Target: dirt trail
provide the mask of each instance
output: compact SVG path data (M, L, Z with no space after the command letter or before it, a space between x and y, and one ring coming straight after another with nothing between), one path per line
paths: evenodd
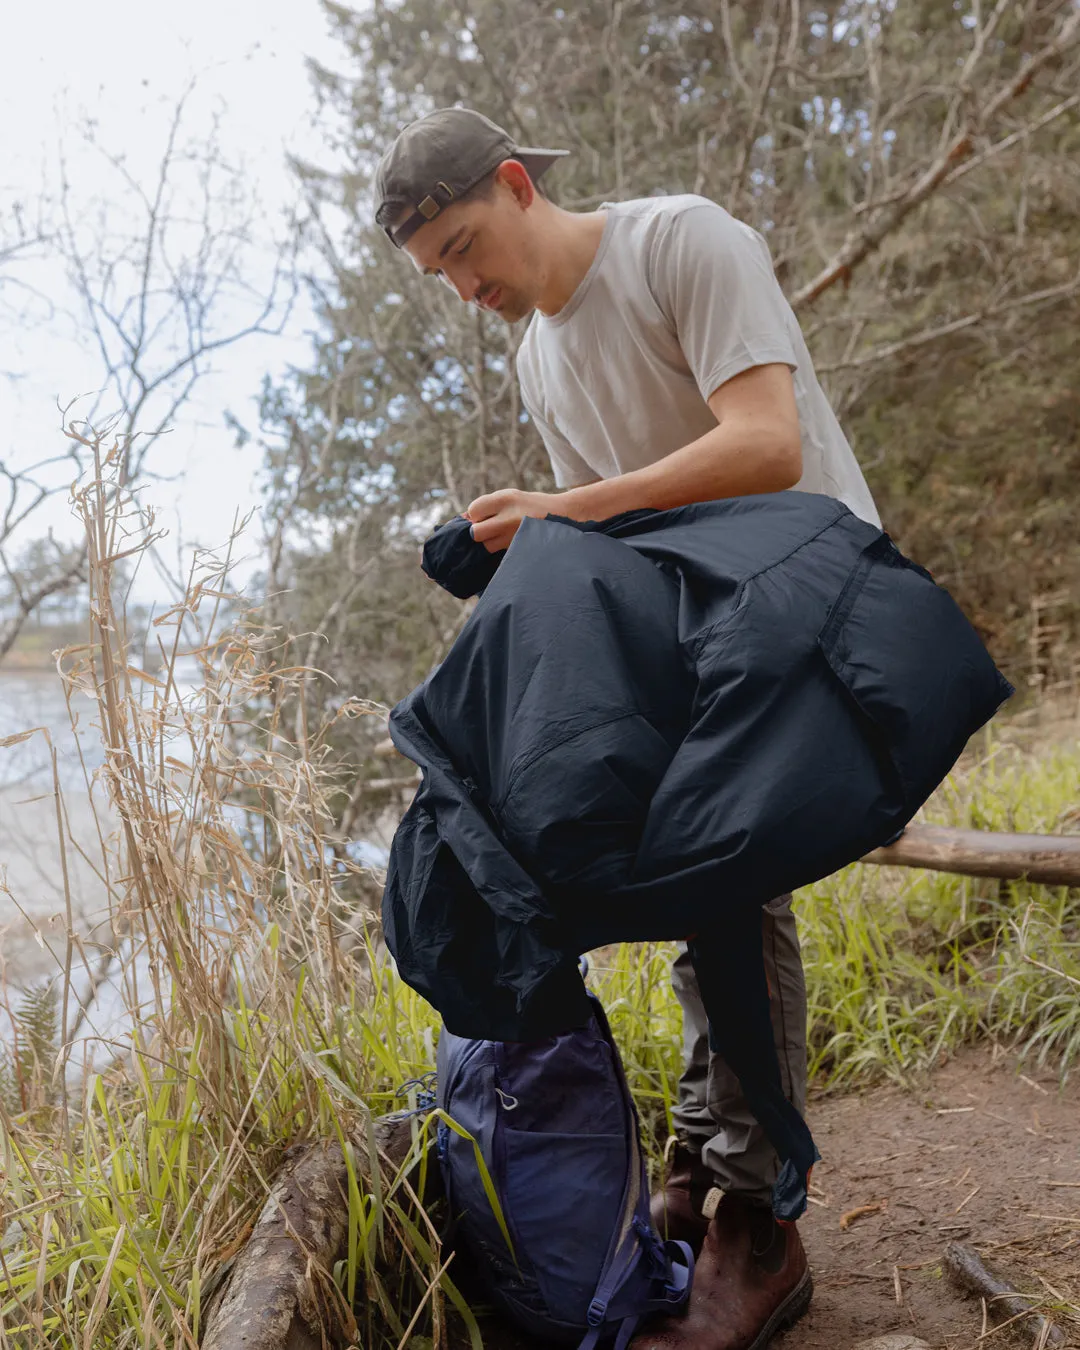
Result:
M979 1300L959 1295L941 1273L939 1258L948 1240L966 1241L1026 1292L1045 1292L1049 1285L1064 1299L1080 1307L1080 1073L1060 1089L1056 1074L1018 1067L1015 1057L986 1050L966 1052L914 1090L883 1087L860 1095L823 1099L812 1105L809 1119L823 1157L813 1176L815 1202L801 1226L816 1278L812 1310L791 1332L773 1342L775 1350L844 1350L864 1338L889 1332L913 1334L944 1350L974 1347L983 1327ZM1033 1344L1030 1331L1005 1327L980 1345L995 1347ZM885 1207L839 1226L848 1211L882 1202ZM1080 1323L1063 1323L1071 1345L1080 1346Z

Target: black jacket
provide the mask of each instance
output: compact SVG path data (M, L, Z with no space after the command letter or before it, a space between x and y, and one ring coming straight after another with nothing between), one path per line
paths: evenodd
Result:
M403 977L433 1003L457 1035L521 1041L561 1031L588 1017L576 956L605 943L731 933L756 975L763 962L748 917L765 901L827 875L898 834L951 768L967 740L1012 691L954 601L880 532L830 497L786 492L620 515L601 522L525 519L506 554L489 555L457 517L427 541L425 569L457 594L483 594L444 662L391 713L390 730L396 747L423 769L423 781L394 838L383 903L386 938Z

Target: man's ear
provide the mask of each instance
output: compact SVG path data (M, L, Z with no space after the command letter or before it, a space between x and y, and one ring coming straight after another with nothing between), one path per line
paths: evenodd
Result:
M518 205L523 209L527 209L532 203L536 195L536 191L528 172L518 160L508 159L500 164L496 172L496 181L506 186L512 193Z

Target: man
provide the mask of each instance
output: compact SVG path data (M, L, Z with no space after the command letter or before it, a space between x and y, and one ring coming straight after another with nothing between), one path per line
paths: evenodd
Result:
M587 521L638 508L671 508L694 502L795 488L835 496L874 525L880 522L859 467L814 374L797 322L774 277L766 244L756 232L701 196L651 197L572 214L539 194L535 181L563 152L520 148L506 131L469 109L443 109L406 127L383 158L376 177L377 221L419 269L450 285L461 298L515 323L532 316L516 360L523 402L545 441L559 492L546 494L510 487L479 497L467 508L473 535L492 552L508 547L523 517L556 514ZM779 1163L746 1105L735 1076L709 1047L708 1024L690 957L681 950L672 977L684 1014L685 1063L676 1114L677 1146L653 1212L662 1231L690 1242L700 1253L687 1315L641 1333L634 1345L662 1350L759 1350L810 1303L810 1275L796 1228L775 1223L768 1204ZM784 1091L802 1113L806 1088L805 989L790 896L781 896L763 910L762 935Z

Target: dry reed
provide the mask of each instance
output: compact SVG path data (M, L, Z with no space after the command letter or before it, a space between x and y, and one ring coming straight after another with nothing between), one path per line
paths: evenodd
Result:
M363 942L348 953L338 939L351 914L343 892L362 868L332 835L332 796L339 788L329 744L334 719L386 713L355 698L318 726L304 721L302 748L291 734L308 670L289 663L289 636L268 630L229 585L233 546L195 557L184 596L153 624L161 664L154 674L136 661L122 603L130 572L158 538L154 520L122 487L123 447L68 427L93 466L72 497L89 545L89 630L86 642L57 654L67 697L89 696L104 749L104 764L84 778L99 826L100 856L92 860L108 899L114 944L88 953L68 910L59 1027L50 1063L15 1053L0 1100L0 1346L195 1346L209 1286L242 1238L288 1145L312 1135L339 1139L350 1161L349 1249L338 1278L343 1322L367 1344L397 1344L415 1303L455 1295L430 1234L417 1233L396 1196L404 1170L384 1178L360 1165L374 1110L389 1099L393 1084L427 1066L433 1019L415 1007L386 1013L397 992L378 952ZM94 1006L110 990L124 1002L124 1035L97 1035ZM60 856L66 858L63 794L54 773ZM371 1310L364 1329L347 1312L354 1300Z

